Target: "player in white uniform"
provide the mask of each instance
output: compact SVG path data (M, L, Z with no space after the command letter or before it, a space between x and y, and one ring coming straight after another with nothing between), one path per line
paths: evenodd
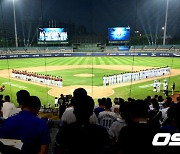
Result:
M103 86L106 86L106 76L104 74L103 79Z
M116 75L114 73L113 78L113 84L116 84L117 83L116 79Z
M109 74L108 79L108 85L111 85L111 76Z
M157 83L157 92L160 92L160 88L161 84L160 79Z
M140 79L140 73L138 72L136 72L136 78L135 79L136 81Z
M127 73L124 73L123 76L123 83L127 82Z
M119 76L119 82L122 83L123 81L123 76L122 72Z
M106 85L109 85L110 80L110 76L107 76L106 79Z
M168 89L168 85L167 80L164 80L163 88L164 92L165 95Z
M139 79L142 80L144 76L143 73L144 73L143 70L140 70L139 75Z
M113 83L113 76L111 74L110 79L109 85L112 85Z
M157 82L158 81L154 80L153 87L153 91L156 92L157 91L156 86L157 88Z
M122 76L123 75L119 74L117 76L117 84L120 84L122 81Z

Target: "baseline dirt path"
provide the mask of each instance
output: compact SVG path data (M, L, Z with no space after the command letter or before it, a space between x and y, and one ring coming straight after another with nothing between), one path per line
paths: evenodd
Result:
M53 96L58 96L62 93L63 94L72 94L74 90L75 89L81 87L86 89L89 95L93 97L93 98L106 97L111 96L114 92L114 88L126 86L131 84L130 81L129 83L125 83L117 85L107 86L84 86L78 85L72 86L68 86L60 88L52 86L48 86L52 89L47 93ZM126 66L120 65L83 65L67 65L65 66L52 66L40 67L22 68L18 68L18 70L25 70L35 72L51 71L60 70L72 69L81 68L91 68L108 69L115 70L128 71L132 71L132 66L130 66L124 65ZM17 80L23 82L27 82L35 85L39 85L44 87L48 87L45 85L36 83L22 80L11 78L11 69L7 70L1 70L0 73L0 77L9 78L10 78L13 80ZM178 69L171 69L171 74L167 76L157 77L144 80L134 81L133 80L132 84L140 83L153 80L162 78L172 76L180 75L180 70ZM153 67L141 66L134 66L133 69L133 71L138 71L144 69L149 69Z

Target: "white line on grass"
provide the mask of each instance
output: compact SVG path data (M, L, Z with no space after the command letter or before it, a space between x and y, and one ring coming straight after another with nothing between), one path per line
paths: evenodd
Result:
M3 82L2 85L10 85L14 87L16 87L20 89L27 89L27 87L18 85L19 84L14 84L11 82Z

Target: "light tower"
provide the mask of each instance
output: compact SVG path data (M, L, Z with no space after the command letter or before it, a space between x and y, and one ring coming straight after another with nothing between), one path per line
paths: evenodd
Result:
M15 38L15 45L17 49L18 47L18 42L17 35L17 31L16 18L15 4L14 0L13 1L13 12L14 20L14 24Z
M167 44L166 43L166 36L167 26L168 12L169 0L166 0L166 11L165 18L164 31L163 41L163 45Z

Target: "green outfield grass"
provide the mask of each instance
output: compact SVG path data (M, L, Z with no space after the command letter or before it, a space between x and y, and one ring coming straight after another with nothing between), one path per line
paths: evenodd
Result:
M0 70L16 68L16 69L21 68L35 67L44 66L44 71L42 68L42 73L54 75L63 76L64 82L64 86L75 85L94 85L98 86L102 85L102 75L116 74L121 72L119 71L112 70L106 69L99 69L93 68L93 65L115 65L144 66L159 67L168 65L172 68L176 69L180 69L180 59L178 58L151 57L133 57L117 57L63 57L55 58L42 58L22 59L18 59L0 60ZM48 94L49 87L43 87L24 82L16 81L10 79L0 78L0 84L6 84L6 90L2 94L7 96L7 94L11 96L13 102L17 105L15 93L21 89L26 89L30 91L31 95L35 95L39 96L43 104L47 104L48 102L53 103L55 98L49 95ZM154 81L123 87L114 89L115 93L110 98L119 97L126 98L130 97L137 98L143 98L148 95L152 96L156 94L156 93L152 91L152 87L151 86L144 88L139 87L150 85ZM91 68L62 70L52 71L46 69L46 66L62 66L65 65L92 65L92 70ZM180 76L176 76L168 79L171 86L171 82L176 82L176 90L180 92L180 85L178 85L180 80ZM84 73L92 74L96 75L92 78L90 77L88 78L81 78L73 76L76 74L86 74Z
M85 69L83 68L79 68L77 69L69 69L61 71L62 70L55 71L39 72L41 73L51 75L58 75L62 76L64 80L63 83L64 86L77 85L91 85L93 84L95 86L102 86L102 79L104 75L110 75L117 74L123 72L123 71L112 70L104 69L89 68ZM83 77L73 76L78 74L91 74L95 75L92 77Z
M15 59L4 60L0 60L0 70L11 68L31 67L46 66L53 66L72 65L133 65L133 60L135 66L148 66L157 67L164 66L169 65L167 66L172 66L172 68L179 69L180 67L180 62L179 58L158 57L134 57L134 60L133 59L133 57L58 57L60 58L55 57L53 58L43 58Z
M163 93L163 83L165 78L161 78L163 79L160 79L161 85L161 89L160 93L156 92L153 92L153 79L152 81L144 82L138 84L134 84L127 86L114 89L115 93L111 96L111 98L120 97L127 99L129 97L135 98L138 99L143 99L147 96L152 96L157 95L155 94L161 95L165 98L164 94ZM176 86L175 91L175 93L180 93L180 86L179 82L180 80L180 76L172 76L174 77L166 78L168 82L169 88L168 86L169 94L170 96L171 94L171 87L173 82L175 82Z
M43 87L36 85L35 85L28 83L21 82L19 81L11 80L4 78L0 78L0 83L5 85L6 87L5 91L1 92L0 94L6 95L10 95L11 99L12 102L17 106L16 96L16 92L22 89L28 90L29 91L31 95L38 96L41 100L42 104L47 104L49 102L54 103L54 97L53 97L49 95L48 96L48 91L51 90L47 87Z

